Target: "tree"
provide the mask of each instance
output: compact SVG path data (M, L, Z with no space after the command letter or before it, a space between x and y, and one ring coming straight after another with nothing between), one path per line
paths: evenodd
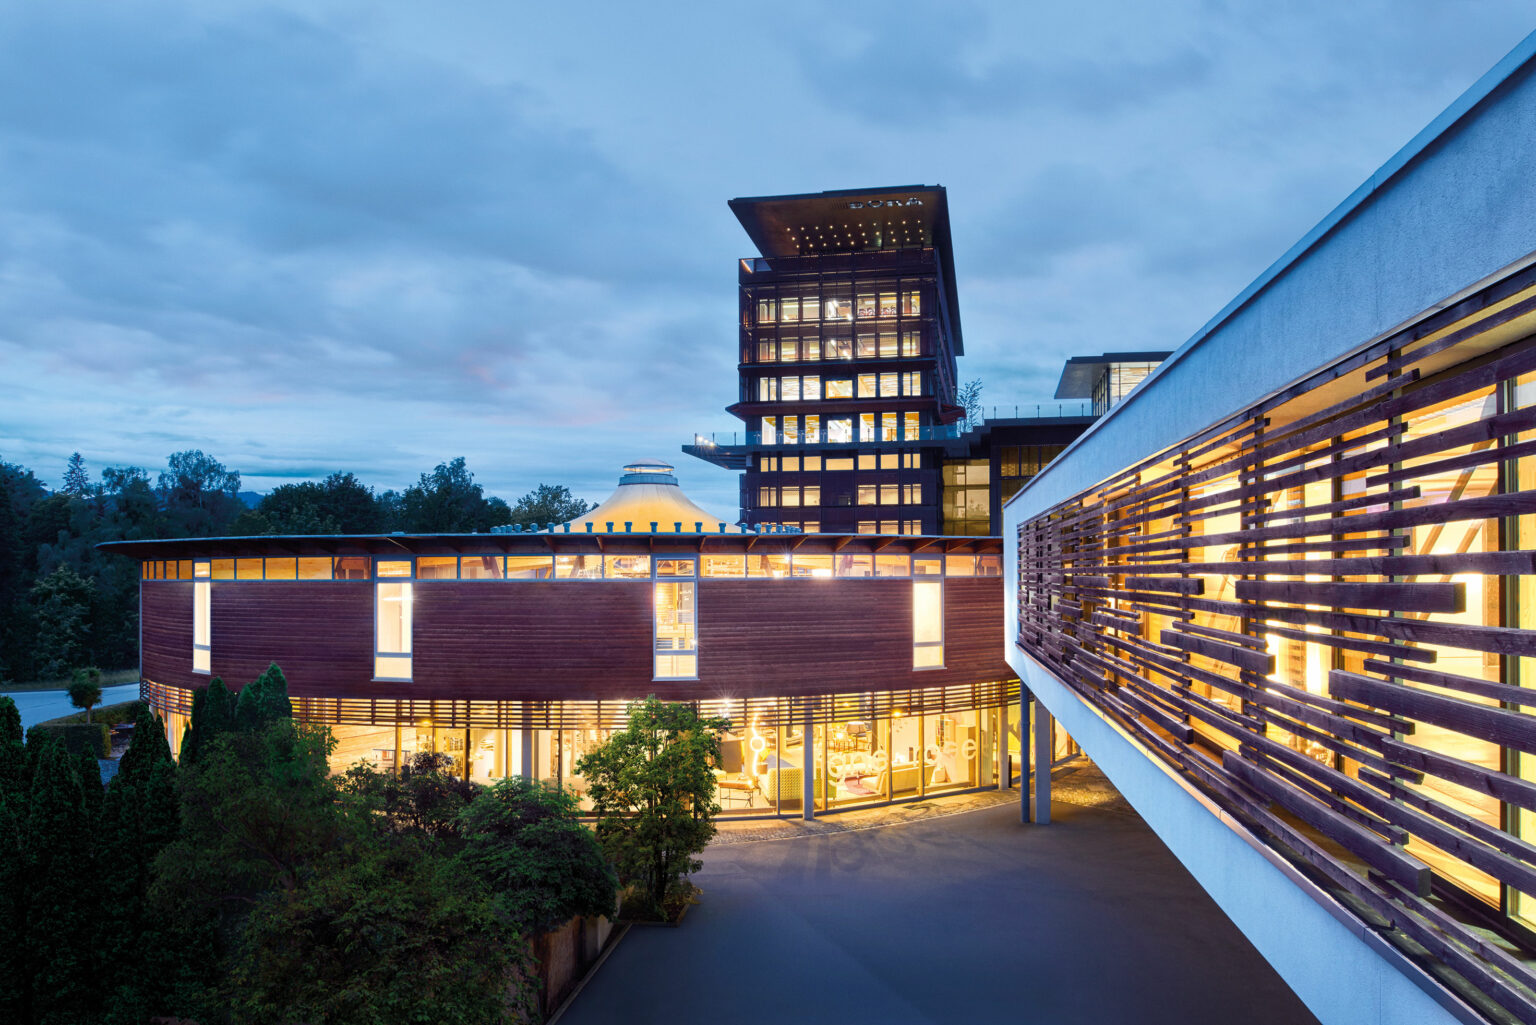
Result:
M31 603L36 620L36 632L34 646L37 670L41 676L51 678L61 676L88 660L89 622L91 608L95 593L95 583L83 578L67 565L61 565L46 577L39 579L30 591Z
M242 688L235 698L235 725L245 732L256 732L275 722L292 719L292 704L287 695L287 683L284 675L276 663L269 663L269 667L253 681Z
M628 725L604 744L577 761L577 772L586 778L598 818L596 835L618 872L620 882L633 888L637 910L650 915L664 915L688 893L682 878L703 866L694 856L704 850L715 831L714 817L719 811L712 767L719 759L719 733L729 726L724 718L701 718L690 704L661 702L653 696L628 706Z
M101 672L99 668L93 666L74 670L72 682L68 685L68 695L73 706L85 710L87 723L91 722L91 709L100 702L102 697Z
M8 792L19 799L27 788L27 756L19 710L12 698L0 694L0 794Z
M26 936L26 883L23 858L21 801L4 786L0 786L0 935L6 939L0 942L0 1021L23 1022L29 1019L30 989L25 944L19 940Z
M554 523L563 523L579 517L594 507L582 499L575 498L567 486L558 486L541 483L533 490L522 496L511 508L509 522L526 527Z
M981 402L982 380L978 378L965 383L957 389L956 402L965 409L964 429L969 430L980 426L984 419L984 408Z
M570 792L522 777L506 777L480 792L459 817L458 825L466 843L461 858L504 902L518 924L528 933L545 933L575 916L612 916L617 880L592 832L580 823L577 799Z
M481 486L475 482L462 456L439 465L430 473L422 474L417 485L407 488L400 498L400 529L410 532L438 533L482 532L507 521L509 513L505 503L498 499L486 500Z
M167 469L158 475L156 491L172 530L195 536L206 536L228 526L245 508L237 497L240 487L240 473L229 471L222 463L198 450L188 450L170 455Z
M85 468L84 459L77 450L69 458L63 480L63 492L76 497L84 498L91 494L92 488L89 475Z
M92 832L76 762L55 740L41 740L29 802L23 849L26 892L26 928L24 944L31 981L31 1017L41 1025L68 1025L92 1019L96 997L95 917L99 906Z
M448 754L434 752L418 752L402 768L398 776L376 772L365 765L353 766L343 777L342 788L369 809L388 830L400 834L421 836L441 841L457 841L460 835L459 815L482 789L453 771L453 760Z
M251 916L232 973L230 991L235 1019L255 1025L285 1025L290 1022L345 1025L355 1022L451 1022L492 1024L535 1019L533 972L526 945L480 880L462 869L439 845L425 839L396 836L361 844L344 856L332 856L319 863L300 887L269 892Z

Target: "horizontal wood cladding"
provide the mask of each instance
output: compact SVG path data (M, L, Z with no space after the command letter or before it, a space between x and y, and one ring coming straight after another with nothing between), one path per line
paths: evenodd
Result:
M652 589L649 582L442 582L419 583L414 592L414 680L409 685L388 685L394 695L418 698L545 700L642 696L664 685L652 684Z
M912 670L912 582L906 579L753 581L704 580L700 596L700 673L706 696L768 694L793 695L928 687L1008 678L1013 674L1003 659L999 637L1003 594L1000 578L945 579L945 669Z
M212 671L234 690L252 680L275 661L283 671L295 696L323 695L338 687L365 685L371 676L373 649L373 588L369 582L218 582L212 585L211 614Z
M799 695L932 687L1005 680L1013 675L1000 654L1003 588L1001 578L945 578L945 669L912 670L911 580L700 580L698 597L700 680L653 683L651 582L534 582L424 581L414 586L413 681L373 683L373 584L366 582L214 582L212 586L212 667L230 686L238 688L275 662L284 670L293 696L523 701L615 699L656 694L679 699ZM145 582L145 676L172 686L204 686L209 677L191 673L192 583Z
M154 581L141 584L141 672L144 677L169 685L184 687L200 687L206 685L210 677L192 672L193 642L193 583L189 581Z

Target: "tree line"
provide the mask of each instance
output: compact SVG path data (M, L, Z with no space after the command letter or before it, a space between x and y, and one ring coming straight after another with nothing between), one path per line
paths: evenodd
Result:
M537 969L527 940L578 915L613 915L618 880L596 837L579 822L575 797L552 786L514 776L484 788L454 775L446 755L421 754L397 776L362 766L331 776L327 762L334 745L327 729L294 721L282 672L276 665L234 693L216 679L198 693L178 761L173 761L161 718L142 710L116 777L103 789L97 760L88 753L72 755L50 736L23 745L19 716L11 699L0 697L0 1019L27 1025L126 1025L151 1019L256 1024L384 1022L500 1023L538 1020Z
M55 679L83 666L128 667L137 662L138 618L138 565L134 559L100 553L94 546L103 541L274 534L427 533L483 532L503 524L535 525L570 520L590 508L563 486L541 484L513 503L486 494L461 457L440 464L403 491L377 491L349 472L337 472L322 480L278 486L252 505L242 498L240 474L198 449L173 453L154 477L142 467L106 467L95 480L79 452L68 460L60 490L50 489L27 467L0 461L0 680Z

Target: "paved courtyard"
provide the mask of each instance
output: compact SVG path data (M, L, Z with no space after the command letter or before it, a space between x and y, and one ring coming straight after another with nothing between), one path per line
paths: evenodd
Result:
M925 812L828 817L826 833L767 823L737 825L704 855L705 869L695 878L705 894L678 929L633 927L560 1019L560 1025L627 1023L834 1023L838 1025L999 1022L1048 1025L1131 1023L1304 1025L1315 1020L1148 829L1089 765L1060 778L1050 827L1021 827L1016 799L962 798L944 814L944 802L929 803Z

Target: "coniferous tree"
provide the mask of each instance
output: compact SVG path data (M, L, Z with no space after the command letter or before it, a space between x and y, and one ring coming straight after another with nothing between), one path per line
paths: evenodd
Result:
M174 764L161 718L142 706L135 725L133 742L120 761L118 772L107 791L101 827L102 851L100 862L104 891L113 896L105 910L104 992L107 996L104 1020L108 1025L126 1025L144 1020L165 993L164 981L173 974L179 948L172 933L148 912L148 894L153 860L176 837L179 819Z
M207 687L194 692L192 711L181 751L181 761L183 765L195 764L217 736L233 729L235 720L236 696L230 693L220 677L214 677Z
M29 1019L30 984L24 955L25 947L21 940L25 935L25 879L22 856L21 829L24 804L10 789L0 785L0 938L0 1006L0 1021L23 1022Z
M292 706L287 694L287 683L284 675L276 663L270 663L268 668L252 682L244 686L234 698L235 708L235 724L241 731L256 732L275 721L292 718Z
M12 699L7 696L0 696L0 793L8 793L18 800L23 798L28 787L27 758L19 710Z
M84 459L77 450L69 458L63 481L62 492L79 497L87 497L91 492L90 476L85 468Z
M94 944L96 937L97 890L91 868L93 839L76 763L55 740L40 740L23 843L26 901L25 953L31 985L31 1020L38 1025L72 1025L92 1019L96 992Z

